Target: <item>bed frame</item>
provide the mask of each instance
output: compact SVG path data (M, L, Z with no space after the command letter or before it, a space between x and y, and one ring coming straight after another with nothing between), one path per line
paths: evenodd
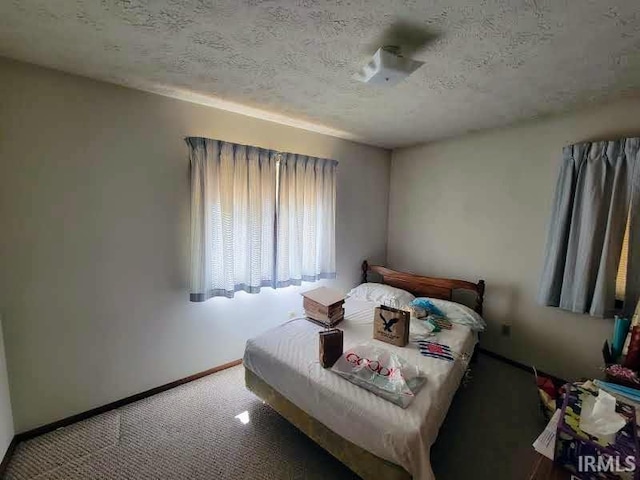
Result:
M339 460L364 480L411 480L411 475L401 467L370 453L335 433L319 421L304 412L252 372L245 367L245 384L248 389L260 398L274 410L304 433L320 446ZM475 312L482 313L485 284L482 279L476 284L462 280L435 278L395 271L382 266L371 265L365 260L362 265L362 282L367 283L369 271L380 275L383 283L406 290L416 296L427 296L440 299L451 300L453 290L461 289L475 292Z
M382 266L371 265L365 260L362 264L362 283L368 282L369 272L374 272L382 277L382 283L408 291L417 297L431 297L451 301L453 290L468 290L475 293L475 301L474 310L482 316L485 285L484 280L480 280L477 284L463 280L436 278L417 275L410 273L395 271Z

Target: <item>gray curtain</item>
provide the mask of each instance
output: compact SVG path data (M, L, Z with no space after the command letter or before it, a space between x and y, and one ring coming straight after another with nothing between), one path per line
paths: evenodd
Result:
M640 263L640 250L637 246L640 234L640 138L629 138L620 140L577 144L565 147L552 210L538 299L541 304L596 316L609 316L613 314L615 303L615 280L620 259L625 226L631 208L630 245L625 310L633 311L640 295L640 280L637 273Z

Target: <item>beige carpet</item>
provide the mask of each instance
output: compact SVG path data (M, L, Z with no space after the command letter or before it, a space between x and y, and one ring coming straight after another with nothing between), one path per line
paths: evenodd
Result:
M244 388L242 367L236 367L20 444L11 460L4 478L11 480L150 479L358 479L354 474L285 421ZM532 459L530 444L543 426L538 413L532 377L523 372L483 355L474 367L471 382L458 393L432 454L434 469L439 480L461 480L467 478L507 479L526 478ZM250 420L245 424L236 415L242 418Z

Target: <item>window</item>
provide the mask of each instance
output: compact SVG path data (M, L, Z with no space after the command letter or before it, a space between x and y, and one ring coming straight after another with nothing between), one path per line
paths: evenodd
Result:
M282 154L279 164L279 172L276 232L276 287L300 285L301 281L314 281L324 278L335 278L335 233L336 161L291 154Z
M257 294L264 285L274 288L298 285L302 282L335 277L335 227L336 161L276 151L190 136L186 140L190 150L191 174L191 300L200 302L215 296L233 297L236 290Z
M622 308L624 304L627 279L627 271L629 247L630 215L628 216L624 237L621 256L616 279L616 308Z

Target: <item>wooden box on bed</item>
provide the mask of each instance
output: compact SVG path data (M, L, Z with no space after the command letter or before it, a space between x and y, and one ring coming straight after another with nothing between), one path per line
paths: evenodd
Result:
M325 287L322 287L302 293L303 305L307 318L323 326L332 327L336 325L342 321L344 317L344 310L343 305L345 300L344 296L341 292Z

